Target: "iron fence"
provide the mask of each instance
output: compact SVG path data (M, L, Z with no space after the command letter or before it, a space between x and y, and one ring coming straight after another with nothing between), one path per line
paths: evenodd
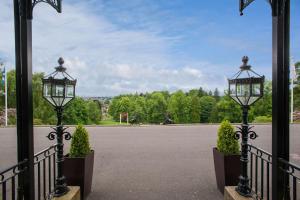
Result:
M35 198L38 200L42 200L50 199L55 186L56 168L56 157L57 145L53 145L42 151L35 154L34 159L35 181ZM28 164L28 160L27 159L19 163L0 172L0 189L1 187L0 196L0 200L5 200L12 199L10 200L22 199L22 195L23 189L18 186L18 183L22 176L26 172Z
M51 199L51 196L55 186L56 168L56 159L57 145L54 145L36 154L35 155L34 159L35 171L35 184L36 192L35 196L37 200L46 199Z
M271 175L272 156L271 153L259 148L252 145L248 144L248 151L250 155L250 162L249 166L250 176L250 186L253 190L254 196L257 199L267 199L267 200L271 199L271 178L270 173Z
M286 187L284 189L284 194L285 194L291 198L289 199L295 200L299 199L299 191L297 190L298 186L300 183L300 167L296 165L281 158L278 159L281 164L281 165L280 169L285 173L284 180L284 185L286 185Z
M272 179L271 173L272 169L272 154L264 150L249 144L248 145L248 151L250 155L249 171L250 173L250 186L253 192L253 195L256 199L261 200L265 199L268 200L272 199L271 185ZM284 186L285 184L284 192L284 196L288 197L288 199L299 200L300 192L298 189L300 182L300 167L295 164L280 158L277 160L281 163L280 168L285 174L284 179Z
M23 189L19 187L18 186L19 179L20 175L24 174L24 173L27 169L27 164L28 160L26 158L25 160L0 172L0 184L1 188L0 195L1 198L0 199L5 200L10 199L14 200L19 196Z

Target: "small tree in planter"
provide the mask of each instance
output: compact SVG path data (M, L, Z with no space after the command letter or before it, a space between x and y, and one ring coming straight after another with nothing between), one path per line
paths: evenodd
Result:
M94 151L90 149L89 136L87 131L82 125L78 125L72 137L70 152L65 158L64 165L64 175L66 176L67 184L73 186L80 186L81 194L81 199L85 199L91 191L92 181L93 175L94 155Z
M213 148L214 161L216 178L217 182L218 189L224 194L224 186L230 186L237 185L238 181L238 177L240 173L240 153L238 141L235 137L235 132L234 128L229 121L225 120L221 124L218 130L217 148Z

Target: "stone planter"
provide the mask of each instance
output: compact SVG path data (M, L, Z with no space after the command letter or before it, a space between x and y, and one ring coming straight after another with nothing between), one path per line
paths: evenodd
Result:
M84 200L88 196L91 191L92 181L93 176L94 156L94 151L92 150L90 154L86 155L86 157L78 158L71 158L67 155L66 155L64 163L64 169L63 171L66 178L67 185L70 186L80 186L81 199Z
M238 183L238 178L241 172L241 170L240 155L225 155L217 150L217 148L213 148L214 163L215 169L216 180L218 188L221 192L223 195L225 186L236 186Z

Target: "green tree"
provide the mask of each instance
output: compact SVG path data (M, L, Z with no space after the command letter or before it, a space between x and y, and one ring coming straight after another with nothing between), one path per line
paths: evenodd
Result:
M82 98L78 97L77 97L73 100L72 100L65 109L63 113L63 122L66 124L89 124L88 111L85 101Z
M34 73L32 77L32 81L33 101L33 116L35 124L41 124L39 123L46 124L55 124L56 122L56 115L52 105L45 100L42 95L42 79L44 75L43 73Z
M201 99L202 96L207 96L208 94L201 86L198 91L198 95Z
M220 93L218 89L219 88L215 88L213 96L216 100L218 102L220 99Z
M133 101L133 111L131 113L131 117L129 118L133 119L133 117L136 121L136 123L146 122L146 101L144 97L140 96L136 95L138 96L134 96Z
M113 99L111 104L109 108L109 113L113 118L116 121L118 121L121 113L129 113L129 116L131 116L132 112L134 109L134 104L133 106L132 97L131 99L128 94L127 96L124 95L122 96L120 96Z
M171 95L171 96L168 103L168 112L175 123L188 123L189 121L190 115L189 117L191 107L190 103L191 103L190 99L186 97L186 95L180 90Z
M7 72L7 82L8 102L7 101L8 105L8 108L16 108L16 83L15 70L11 70Z
M204 96L199 99L200 108L200 122L202 123L206 123L210 122L209 120L211 117L213 110L216 105L216 101L213 97L209 96Z
M167 110L167 103L163 94L159 92L155 92L150 95L146 102L147 110L147 121L151 123L160 123L164 121Z
M211 119L214 122L220 122L224 120L227 120L233 122L240 122L241 120L241 109L240 105L233 100L227 95L225 95L217 104L215 109L213 109Z
M270 81L266 81L264 87L264 96L259 100L251 106L251 108L249 112L250 118L249 116L249 121L251 121L258 116L268 116L268 117L272 116L272 82Z
M196 96L192 95L194 96L189 96L191 102L190 105L191 106L190 113L190 122L193 123L200 123L201 108L200 105L200 98L197 96Z
M295 110L296 110L300 111L300 62L297 62L295 65L297 76L298 74L297 79L296 83L295 81L294 90L294 106Z
M188 91L190 92L187 93L187 95L192 97L193 96L198 96L199 98L199 90L196 89L192 89Z
M93 101L89 101L85 103L87 103L88 116L89 124L99 124L101 120L102 115L101 108L101 103L99 102Z

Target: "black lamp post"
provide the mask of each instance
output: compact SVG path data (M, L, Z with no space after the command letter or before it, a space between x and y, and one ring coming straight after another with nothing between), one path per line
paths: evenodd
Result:
M239 181L237 189L236 187L237 192L243 196L251 196L251 189L249 185L248 170L248 142L248 138L255 139L257 136L255 132L250 129L253 127L249 127L248 120L248 111L251 105L257 101L263 96L264 82L264 76L261 76L252 70L250 65L248 65L248 57L244 56L242 60L244 62L240 67L240 71L235 74L233 78L228 80L229 86L229 96L242 106L243 113L242 118L243 121L241 126L237 132L237 138L240 138L240 133L242 137L241 150L241 174L239 177Z
M69 140L71 137L70 133L66 132L66 128L63 127L62 122L62 115L63 109L71 100L75 98L75 92L76 80L71 77L66 71L66 67L63 67L64 62L63 58L59 58L58 62L59 66L55 68L55 72L54 72L47 76L42 79L43 87L43 97L50 103L54 106L57 113L57 125L54 129L54 131L49 133L47 137L51 140L54 140L56 134L57 144L57 174L55 186L54 196L57 197L61 196L67 193L69 190L66 184L64 175L63 174L63 163L64 159L63 152L63 135L66 140Z

